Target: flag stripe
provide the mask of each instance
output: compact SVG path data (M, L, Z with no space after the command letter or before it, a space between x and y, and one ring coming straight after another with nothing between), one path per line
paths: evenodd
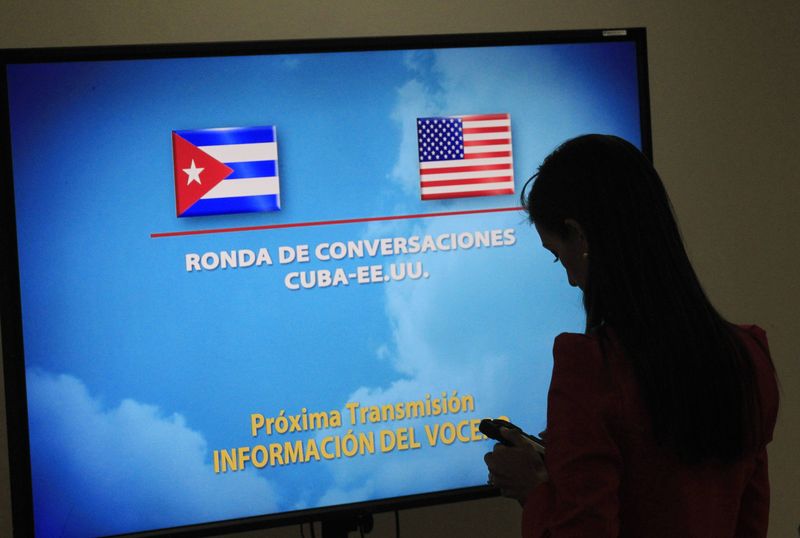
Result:
M236 198L226 198L200 199L183 213L180 217L188 217L210 215L255 212L276 211L280 209L280 202L277 194L268 195Z
M456 166L437 168L422 168L419 172L423 175L444 175L450 173L481 171L502 170L507 170L511 169L511 163L502 163L500 164L490 164L470 166Z
M493 183L486 183L478 185L473 185L469 184L463 185L454 185L443 187L431 187L422 189L424 194L440 194L446 192L466 192L492 190L503 189L513 189L508 182L497 182Z
M463 121L462 124L464 129L476 128L485 127L510 127L510 121L506 120L501 121L495 120L490 121Z
M510 132L510 126L499 126L477 127L466 127L466 125L463 129L463 133L466 137L466 135L482 134L493 133L506 133Z
M510 115L506 113L502 114L492 114L474 115L470 115L456 116L463 121L473 121L496 120L510 120Z
M464 142L465 152L467 147L474 146L485 146L508 145L510 141L507 136L503 139L495 140L479 140L481 139L473 140L466 140L466 138Z
M277 144L273 142L271 143L238 144L211 146L198 146L198 148L218 160L224 163L261 161L277 159Z
M513 188L497 188L493 189L455 192L451 190L434 193L423 193L421 197L425 200L445 199L471 197L497 195L515 194Z
M493 132L491 133L469 134L464 133L463 138L465 143L469 141L483 141L483 143L487 143L491 140L501 140L505 143L510 143L510 138L508 132Z
M511 156L511 144L482 145L481 146L479 142L478 145L469 145L464 147L465 158L469 158L468 155L472 154L476 154L484 152L488 152L507 151Z
M499 158L504 157L511 158L511 151L499 151L489 152L473 153L469 153L465 151L464 159L477 159L486 160ZM506 160L510 163L510 158Z
M499 177L508 176L510 173L510 168L506 169L496 170L463 171L437 174L432 176L424 176L428 180L437 180L464 179L470 179L484 177Z
M420 162L420 169L427 171L424 173L434 173L432 172L428 172L428 170L456 167L461 168L485 165L506 164L512 164L511 156L495 158L469 158L469 160L465 154L465 159L460 159L437 161Z
M233 180L223 180L205 194L201 199L207 199L228 197L257 196L267 194L279 194L279 181L277 177L264 177L262 178L249 178Z
M236 144L270 143L276 141L275 130L274 126L264 127L227 128L196 130L186 130L174 131L180 136L189 142L196 146L229 145Z
M277 162L273 160L267 160L263 161L239 162L230 162L225 164L233 169L232 174L225 179L227 180L245 178L262 177L268 177L277 176Z
M505 189L498 189L496 190L478 191L474 192L456 193L444 193L433 195L422 195L422 200L437 200L459 198L476 197L500 195L514 194L513 190Z
M432 187L450 186L457 185L470 185L488 183L498 183L498 180L505 180L504 183L511 183L513 187L512 176L508 176L504 178L494 177L489 177L470 179L446 180L422 181L420 186L424 189Z

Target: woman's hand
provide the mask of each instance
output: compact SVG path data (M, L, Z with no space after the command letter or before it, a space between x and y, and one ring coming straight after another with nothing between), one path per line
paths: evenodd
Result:
M486 453L484 460L489 470L489 484L499 488L503 496L515 499L523 504L531 491L539 485L548 479L542 455L533 444L517 431L501 428L501 435L514 446L508 446L498 443L491 452Z

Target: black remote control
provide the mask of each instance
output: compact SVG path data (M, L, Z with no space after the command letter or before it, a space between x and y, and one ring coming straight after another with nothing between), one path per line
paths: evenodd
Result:
M488 437L499 442L504 445L509 446L513 446L500 434L500 428L503 427L517 431L529 439L542 450L544 450L544 441L538 437L526 433L520 428L512 423L502 419L482 419L479 425L479 431Z

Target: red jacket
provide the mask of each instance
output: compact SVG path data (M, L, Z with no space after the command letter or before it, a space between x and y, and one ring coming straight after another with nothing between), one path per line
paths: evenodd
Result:
M769 496L766 444L771 440L778 407L777 385L764 331L756 326L743 327L742 338L755 364L762 404L763 420L769 432L762 449L754 456L732 465L712 464L690 467L681 463L668 451L657 446L631 367L612 347L604 360L597 337L574 334L561 334L554 343L554 365L548 399L546 466L550 480L535 489L524 503L522 527L524 537L696 537L765 536L768 522Z

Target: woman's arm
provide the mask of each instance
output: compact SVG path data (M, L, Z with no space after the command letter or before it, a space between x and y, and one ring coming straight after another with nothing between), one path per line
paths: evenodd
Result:
M611 432L610 419L618 413L618 399L611 386L597 339L581 335L563 334L557 338L554 347L554 366L548 398L547 451L544 463L550 480L531 491L524 503L523 520L523 536L616 536L619 531L619 487L622 463L619 448Z

